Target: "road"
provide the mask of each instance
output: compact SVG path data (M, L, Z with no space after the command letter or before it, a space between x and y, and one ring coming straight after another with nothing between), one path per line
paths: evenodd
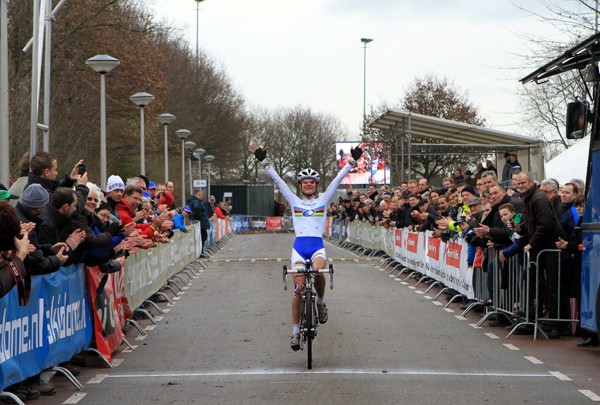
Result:
M520 350L500 335L470 326L473 321L457 319L460 311L449 312L429 294L396 280L377 267L377 262L328 244L327 251L335 266L335 288L326 292L330 321L321 326L313 347L313 370L306 369L306 353L293 351L289 348L291 287L283 291L281 269L288 261L293 235L287 234L235 235L220 251L144 340L136 340L138 333L133 329L126 336L136 349L115 354L121 365L110 370L91 357L79 378L86 390L80 395L63 379L55 377L52 382L59 382L60 393L43 398L36 403L56 404L79 400L78 404L262 404L267 403L388 404L516 404L575 404L591 402L573 382Z

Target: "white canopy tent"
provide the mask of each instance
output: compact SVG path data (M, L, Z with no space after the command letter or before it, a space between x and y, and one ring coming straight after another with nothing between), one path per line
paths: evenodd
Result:
M587 136L576 143L556 157L545 163L546 178L554 178L562 185L574 178L586 180L590 136Z

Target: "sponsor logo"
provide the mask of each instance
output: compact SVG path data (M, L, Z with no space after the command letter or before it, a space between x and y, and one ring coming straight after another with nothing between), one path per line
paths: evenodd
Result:
M462 250L462 246L458 243L450 242L448 245L446 252L446 264L456 268L460 268L460 259Z
M302 214L302 216L307 217L313 216L315 213L315 211L311 209L307 210L305 210Z
M395 232L395 246L401 248L402 246L402 230L400 229L396 229Z
M406 246L408 251L413 253L417 253L418 249L418 234L414 233L409 233L407 239L407 246Z
M427 256L435 260L439 260L440 242L441 242L439 238L429 237L428 240L428 249Z

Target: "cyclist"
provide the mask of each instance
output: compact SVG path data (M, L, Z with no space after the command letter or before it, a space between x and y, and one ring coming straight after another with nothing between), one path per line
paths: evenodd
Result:
M318 194L319 173L310 168L303 169L296 175L301 197L296 196L278 174L266 158L267 151L254 143L252 150L258 160L277 185L293 212L293 222L296 238L293 245L291 261L295 271L304 269L306 260L310 259L314 270L324 269L327 264L323 240L326 218L325 210L342 180L356 164L363 152L360 147L352 148L350 158L322 195ZM304 282L304 277L298 274L294 274L294 292L292 300L292 329L291 348L296 352L300 347L300 322L302 310L302 290ZM315 285L317 293L317 303L318 319L320 323L325 323L328 318L324 296L326 281L323 274L315 274Z

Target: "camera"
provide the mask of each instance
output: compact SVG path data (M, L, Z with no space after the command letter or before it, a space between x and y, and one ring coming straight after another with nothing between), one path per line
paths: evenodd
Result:
M83 162L82 164L78 165L78 171L77 171L79 175L81 175L85 174L86 170L86 166Z

